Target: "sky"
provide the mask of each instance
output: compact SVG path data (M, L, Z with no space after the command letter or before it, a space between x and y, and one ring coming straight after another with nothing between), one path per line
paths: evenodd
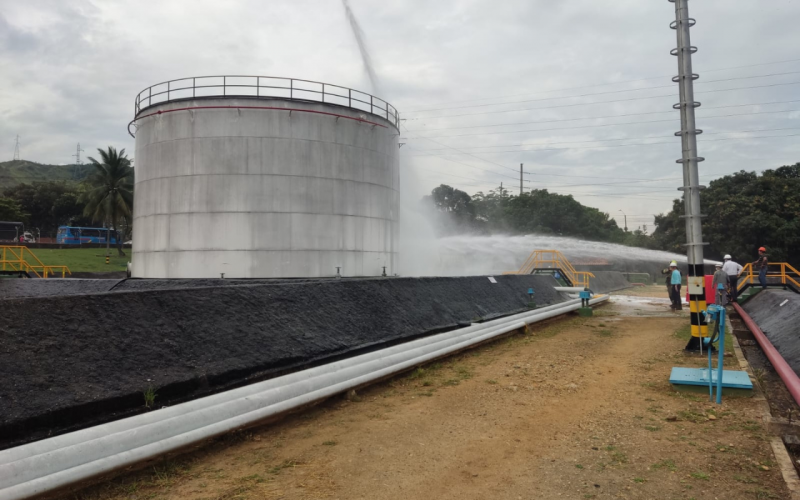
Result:
M581 202L609 213L622 225L652 229L653 214L668 212L681 184L680 143L673 133L680 128L678 112L671 109L679 91L670 78L677 73L677 59L668 53L677 43L669 24L675 18L674 5L666 0L511 0L415 1L349 0L363 31L379 83L373 90L340 0L226 0L94 1L0 0L0 161L12 159L18 133L22 159L55 164L72 163L78 142L84 157L110 145L133 153L135 142L127 133L137 92L156 83L185 77L226 74L280 76L322 81L378 94L395 106L401 114L401 176L415 180L403 186L421 196L443 182L473 194L503 187L519 192L519 163L524 164L524 190L541 189L572 195ZM698 23L691 31L696 74L697 124L705 133L698 138L702 183L739 170L757 171L800 162L800 56L800 1L690 0L690 14Z

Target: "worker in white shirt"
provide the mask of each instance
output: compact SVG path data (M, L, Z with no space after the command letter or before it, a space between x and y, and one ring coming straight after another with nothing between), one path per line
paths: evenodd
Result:
M731 302L737 302L738 290L738 276L742 270L742 266L732 260L731 255L727 254L724 257L724 262L722 269L728 276L730 291Z

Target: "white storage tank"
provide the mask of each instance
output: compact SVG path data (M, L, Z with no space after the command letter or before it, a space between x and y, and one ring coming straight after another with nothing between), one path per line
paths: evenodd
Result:
M135 118L129 127L136 137L132 273L133 277L170 278L224 277L229 278L309 277L343 276L375 276L395 273L398 260L399 171L398 132L399 116L393 107L381 99L350 89L322 83L283 78L229 76L192 78L168 82L148 88L137 96Z

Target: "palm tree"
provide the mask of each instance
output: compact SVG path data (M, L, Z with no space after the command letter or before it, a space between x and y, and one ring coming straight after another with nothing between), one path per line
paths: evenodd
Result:
M106 241L107 245L107 251L106 255L110 255L110 236L111 226L118 229L120 216L130 217L133 204L133 178L134 172L123 148L119 152L113 147L109 146L106 151L98 148L102 163L91 157L89 159L96 170L88 178L89 189L86 195L87 204L84 210L84 215L91 217L94 222L99 220L109 222ZM119 256L126 256L119 240L118 248ZM121 240L122 235L118 234L116 239Z

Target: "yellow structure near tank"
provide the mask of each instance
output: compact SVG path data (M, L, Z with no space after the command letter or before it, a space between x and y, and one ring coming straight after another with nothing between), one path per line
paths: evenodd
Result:
M25 273L40 278L55 277L58 273L62 279L71 272L67 266L60 266L46 265L41 262L31 250L24 246L0 246L0 270L7 272L14 272Z
M557 250L548 249L542 250L542 249L532 251L529 256L518 271L507 272L503 274L533 274L538 271L551 270L549 271L559 270L563 273L565 278L575 287L590 287L590 278L596 277L593 273L586 271L577 271L561 252Z

